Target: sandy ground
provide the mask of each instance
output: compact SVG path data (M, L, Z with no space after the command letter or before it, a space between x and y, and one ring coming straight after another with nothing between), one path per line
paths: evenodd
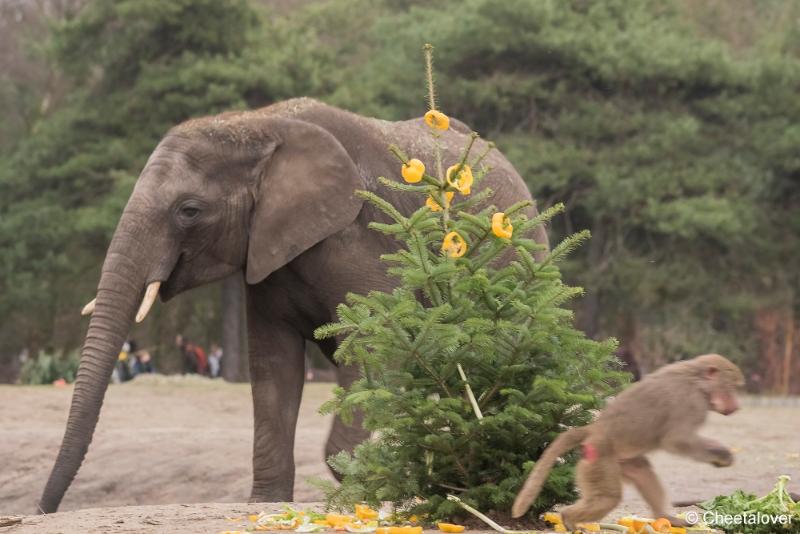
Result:
M22 523L0 528L0 533L65 532L216 532L246 525L225 519L266 509L265 505L243 504L249 495L252 428L249 386L199 379L152 377L110 387L95 437L84 465L60 507L63 513L25 518ZM718 469L662 454L651 457L673 500L700 499L742 488L759 493L769 492L778 474L788 474L794 478L792 489L800 492L800 404L780 405L748 399L743 410L729 418L711 415L705 433L735 448L738 462L729 469ZM0 516L32 514L56 454L67 414L72 388L0 386ZM331 478L323 461L323 447L331 421L316 412L331 393L332 384L307 384L302 404L295 450L297 469L295 499L299 502L320 501L321 493L307 482L309 477ZM626 487L625 500L613 516L629 513L645 514L647 509L631 489Z

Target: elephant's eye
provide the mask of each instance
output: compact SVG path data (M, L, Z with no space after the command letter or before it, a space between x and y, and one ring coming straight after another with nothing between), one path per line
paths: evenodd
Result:
M181 215L187 219L191 219L195 217L200 213L200 209L192 206L186 206L181 209Z

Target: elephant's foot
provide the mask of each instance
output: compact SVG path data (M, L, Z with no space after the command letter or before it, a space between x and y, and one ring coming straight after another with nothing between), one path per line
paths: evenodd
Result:
M271 502L293 502L293 487L288 487L284 484L263 486L254 484L248 502L252 503Z
M289 459L292 463L292 469L288 470L283 470L279 473L275 471L259 473L258 469L255 472L249 502L293 502L293 496L295 473L293 467L293 460Z

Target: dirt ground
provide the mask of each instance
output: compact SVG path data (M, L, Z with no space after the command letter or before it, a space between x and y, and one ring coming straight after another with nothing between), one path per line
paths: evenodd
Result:
M25 518L22 523L0 528L0 533L58 532L216 532L246 525L225 519L268 509L263 505L241 504L249 497L252 429L249 386L197 378L146 377L126 384L110 386L95 436L86 460L60 507L63 513ZM700 499L742 488L759 493L768 492L779 474L788 474L794 478L791 490L800 492L800 405L745 399L745 409L729 417L711 415L705 433L733 447L738 458L733 468L719 469L656 453L652 459L673 500ZM62 436L71 394L71 387L0 386L0 516L33 514ZM329 397L332 384L307 384L300 413L295 452L297 468L295 498L299 502L320 501L321 493L307 482L310 477L331 478L323 461L324 444L331 420L316 413L321 403ZM646 514L646 508L631 489L626 487L625 500L612 517L627 513Z

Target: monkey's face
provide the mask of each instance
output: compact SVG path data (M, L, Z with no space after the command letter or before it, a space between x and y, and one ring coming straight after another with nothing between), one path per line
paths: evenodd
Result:
M741 371L734 365L728 361L729 365L711 365L706 368L704 378L706 382L706 390L709 394L710 409L724 415L730 415L739 409L739 403L736 395L737 389L743 385L744 381Z
M730 415L739 409L739 403L734 393L718 390L712 392L710 399L711 409L723 415Z

